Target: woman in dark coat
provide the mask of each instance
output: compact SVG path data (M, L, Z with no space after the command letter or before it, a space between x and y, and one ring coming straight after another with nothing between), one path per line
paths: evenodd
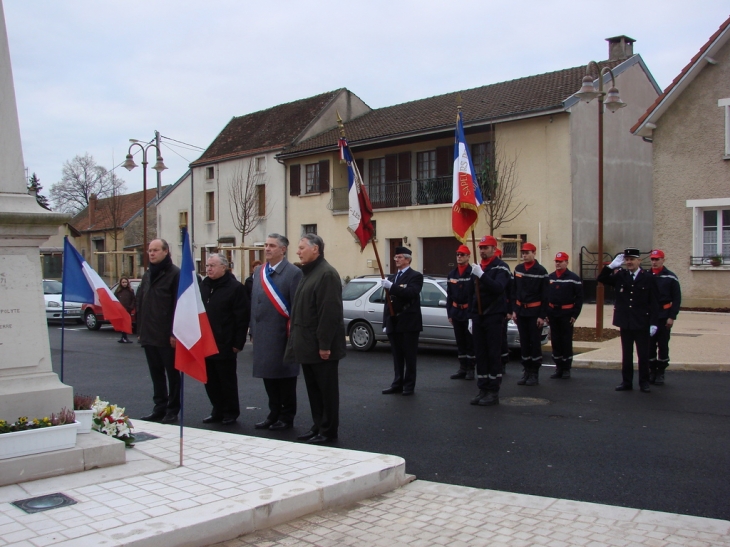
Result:
M118 286L114 294L116 297L131 316L135 309L136 303L136 298L128 277L122 276L120 279ZM121 338L117 341L120 343L133 343L127 339L127 333L121 332Z

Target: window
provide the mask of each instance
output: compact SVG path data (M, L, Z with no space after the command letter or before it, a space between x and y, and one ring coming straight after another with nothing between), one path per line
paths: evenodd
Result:
M693 257L691 262L692 266L703 266L708 264L707 259L718 255L724 258L724 263L730 262L730 198L689 200L685 204L693 209Z
M316 236L317 232L317 224L310 224L306 225L302 225L302 235L309 233L315 234Z
M257 215L261 217L266 216L266 188L264 184L256 186L257 206Z
M515 235L505 235L507 234L501 236L502 244L502 251L503 253L502 258L507 259L515 259L519 258L519 251L521 244L526 242L527 238L526 234Z
M494 166L493 147L491 142L479 143L472 145L472 160L476 174L482 193L484 201L491 201L492 197L492 193L486 182L495 180L495 173L491 172Z
M213 170L215 170L214 166L210 166L206 168L206 178L207 180L211 180L214 179L215 171Z
M385 158L378 158L374 159L370 159L368 165L369 166L368 185L368 193L371 201L379 202L385 199Z
M725 128L725 142L724 159L730 159L730 98L727 98L718 100L718 106L724 108Z
M305 193L312 193L319 192L319 163L315 164L309 164L305 166L306 170L306 188Z
M180 240L181 245L183 241L183 235L188 226L188 211L183 211L179 213L179 224Z
M432 307L434 308L439 307L439 303L441 300L445 301L446 297L435 284L428 283L424 283L420 295L420 301L421 307Z
M305 193L325 193L329 192L329 160L323 160L317 163L305 165Z
M436 166L437 168L436 150L417 153L417 176L418 180L423 180L436 178Z
M206 192L206 221L215 221L215 192Z
M353 301L359 298L369 290L377 284L369 281L367 282L351 282L346 285L343 289L342 296L342 301Z
M254 167L255 165L255 171L258 173L264 173L266 170L266 157L256 157L255 160Z

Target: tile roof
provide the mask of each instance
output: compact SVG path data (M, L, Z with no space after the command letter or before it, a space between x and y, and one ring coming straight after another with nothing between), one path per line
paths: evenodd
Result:
M653 112L685 77L700 59L720 36L730 25L730 18L728 18L710 38L700 49L698 52L665 89L663 93L659 95L655 101L639 119L635 125L631 128L630 132L635 133Z
M291 144L323 109L331 101L344 89L340 89L280 105L264 110L233 118L215 139L199 159L195 160L191 165L199 165L226 158L262 150L279 149Z
M579 90L585 73L585 65L461 91L463 116L465 126L488 123L515 116L523 116L562 107L562 102ZM373 110L347 123L346 130L348 141L353 143L392 136L435 131L453 127L455 122L457 90L450 93ZM282 155L335 146L340 132L336 129L332 129L296 145L286 148ZM614 68L624 61L602 61L598 66Z
M108 230L115 228L110 210L111 200L114 198L103 198L98 200L95 209L93 225L89 226L89 207L87 207L70 220L70 225L80 232L90 232ZM117 218L116 229L121 229L124 224L142 209L141 203L142 199L142 191L133 193L116 196L119 202L119 213ZM148 204L156 198L156 188L146 190L146 196ZM164 192L167 186L163 186L161 192Z

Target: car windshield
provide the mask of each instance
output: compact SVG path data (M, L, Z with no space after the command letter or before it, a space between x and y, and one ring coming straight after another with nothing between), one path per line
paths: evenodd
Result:
M43 288L44 294L54 295L57 294L62 294L62 283L58 281L52 280L43 280Z
M375 286L376 282L372 281L373 282L367 281L369 282L351 282L346 285L343 289L342 294L342 301L349 301L356 300L364 294L374 286Z

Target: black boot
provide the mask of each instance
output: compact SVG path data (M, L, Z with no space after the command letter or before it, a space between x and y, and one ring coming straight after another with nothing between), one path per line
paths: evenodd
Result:
M478 400L477 404L480 406L494 406L499 404L499 397L497 392L492 391L488 391L485 396Z
M655 384L657 373L657 366L655 362L651 362L653 363L650 363L649 382L651 384Z
M556 365L556 369L555 373L550 376L551 379L559 379L563 378L563 370L560 366Z
M479 393L473 398L471 399L470 404L473 405L478 405L481 399L486 397L488 393L485 389L480 389Z
M652 383L651 379L650 382L651 383L655 385L664 385L665 381L665 373L666 367L659 367L656 372L655 379Z
M526 381L526 386L535 386L539 384L539 380L538 376L539 372L536 370L530 373Z
M467 374L468 373L464 370L461 369L454 374L450 376L450 379L465 379Z
M521 378L517 383L517 385L526 385L529 375L527 368L523 366L523 374Z
M563 369L562 374L562 379L570 379L571 375L571 368L569 367L565 369Z

